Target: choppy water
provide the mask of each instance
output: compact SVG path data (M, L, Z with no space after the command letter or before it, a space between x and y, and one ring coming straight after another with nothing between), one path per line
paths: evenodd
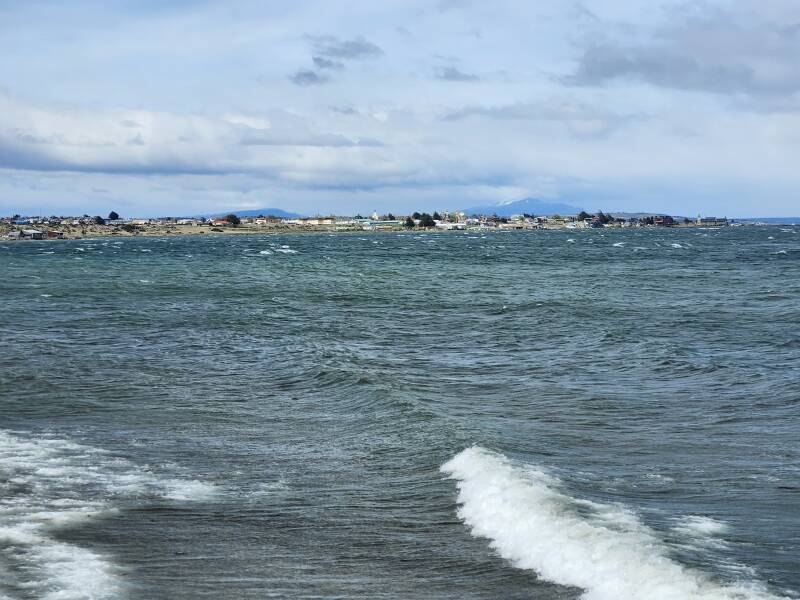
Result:
M0 244L0 598L197 598L330 597L345 598L740 599L800 596L800 235L797 229L772 227L717 230L343 235L88 240Z

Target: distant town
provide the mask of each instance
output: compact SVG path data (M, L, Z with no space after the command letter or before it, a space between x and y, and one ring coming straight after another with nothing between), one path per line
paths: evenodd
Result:
M574 215L541 215L523 214L507 216L467 214L463 211L453 212L414 213L409 215L380 214L344 216L284 217L267 214L254 216L239 216L235 213L211 217L123 218L113 210L106 216L29 216L15 215L0 218L0 237L9 240L75 239L85 237L154 235L193 235L198 234L319 231L395 231L422 230L427 231L476 230L481 231L534 230L648 227L722 227L741 224L724 218L699 216L694 219L655 214L651 215L623 216L600 212L592 214L583 211Z

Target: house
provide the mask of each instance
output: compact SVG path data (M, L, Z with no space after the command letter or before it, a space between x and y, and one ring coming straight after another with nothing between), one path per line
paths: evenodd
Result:
M360 224L363 230L389 230L401 228L404 224L404 222L399 220L366 220Z
M12 239L21 239L22 235L22 232L18 230L13 230L15 231L9 231L6 235L7 238Z
M666 215L658 215L653 217L653 224L656 226L669 227L674 225L674 220L672 216Z
M260 225L275 225L279 224L283 221L280 217L270 216L260 216L255 219L255 224Z
M435 223L436 228L446 230L466 230L466 222L448 222L440 221Z
M700 226L709 227L723 227L729 225L727 218L707 217L697 217L696 224Z
M22 235L21 237L25 238L29 238L35 240L40 240L44 239L45 235L44 233L38 230L32 229L26 229L22 231Z

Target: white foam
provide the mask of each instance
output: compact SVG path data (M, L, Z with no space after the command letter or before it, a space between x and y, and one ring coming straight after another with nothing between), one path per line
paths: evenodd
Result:
M254 490L250 492L249 496L256 497L267 496L276 494L290 490L288 483L283 479L272 482L265 482L256 486Z
M686 540L691 545L702 547L725 547L727 544L725 540L721 538L730 528L726 523L703 516L689 515L680 520L673 528L674 532Z
M42 600L67 600L117 598L121 595L121 586L112 564L102 556L83 548L68 544L49 541L46 543L34 546L32 553L36 563L43 565L46 583L39 587Z
M611 245L614 247L624 247L624 246L626 242L618 242Z
M723 534L728 531L729 527L726 523L721 522L708 517L690 515L681 521L674 529L681 532L696 536L710 536Z
M60 541L52 535L55 530L65 527L78 527L93 518L114 513L117 499L125 497L157 497L175 501L204 500L217 492L213 485L195 480L159 476L150 470L100 449L49 436L36 436L0 431L0 573L14 573L14 579L0 578L0 599L5 584L28 590L38 598L57 600L118 598L122 588L116 567L108 557L89 549Z
M672 243L669 245L673 248L677 248L679 249L684 247L681 244L677 243Z
M504 456L479 447L464 450L442 466L442 471L457 480L459 509L457 514L472 530L473 535L490 539L491 547L518 568L535 571L541 578L558 584L579 587L584 590L583 599L590 600L763 600L778 598L767 592L762 584L752 580L728 584L715 581L710 575L684 566L669 557L666 545L631 511L618 505L602 504L574 498L562 491L559 480L532 466L515 464Z
M269 250L262 250L258 253L261 255L269 255L273 254L273 252Z
M168 479L162 483L164 492L163 496L169 499L184 501L193 501L208 500L217 494L217 488L210 484L197 480Z

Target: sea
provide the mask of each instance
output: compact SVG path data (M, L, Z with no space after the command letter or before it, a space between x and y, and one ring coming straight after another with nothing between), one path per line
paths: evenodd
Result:
M0 243L0 599L384 598L409 599L765 600L800 597L800 227L755 227L427 233L418 232L122 238Z

